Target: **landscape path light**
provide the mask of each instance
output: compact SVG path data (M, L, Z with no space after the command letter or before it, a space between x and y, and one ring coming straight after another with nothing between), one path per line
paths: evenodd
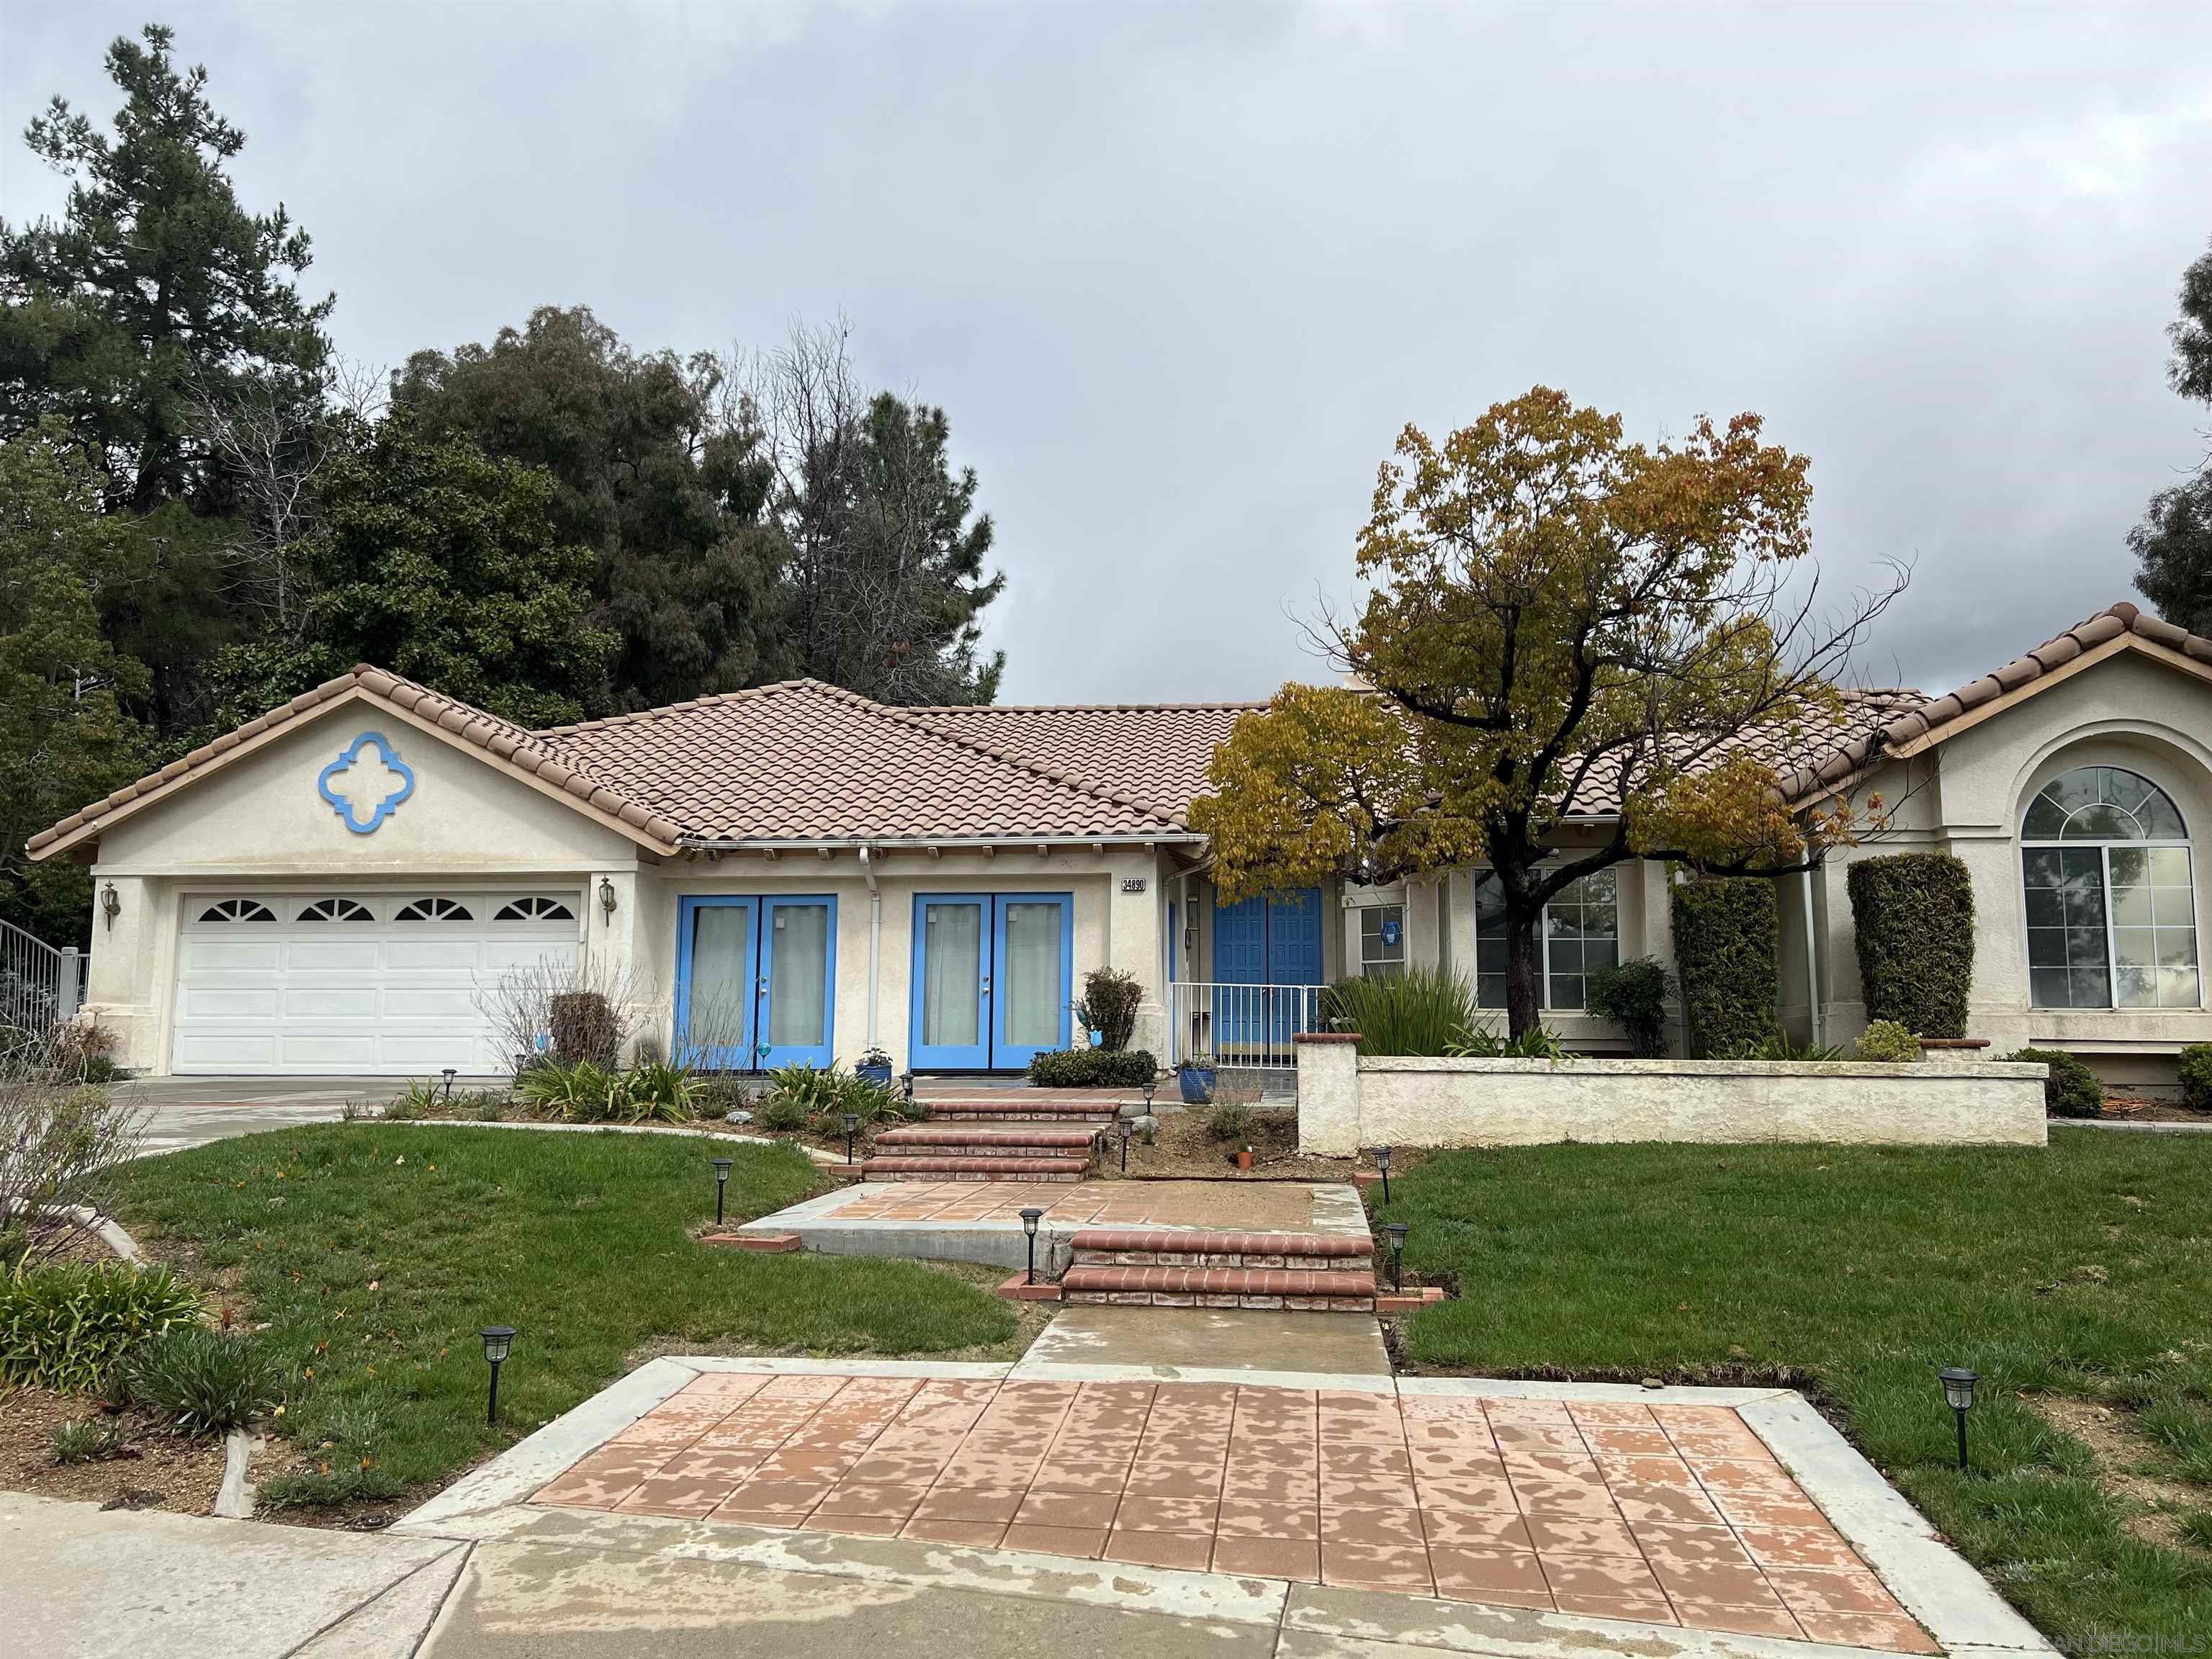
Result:
M457 1074L457 1068L449 1066L442 1069L441 1074L443 1081L443 1098L450 1103L453 1085Z
M1120 1170L1124 1175L1127 1171L1128 1151L1134 1127L1133 1121L1125 1118L1118 1123L1120 1140Z
M1402 1291L1402 1257L1409 1227L1407 1223L1395 1222L1386 1224L1383 1230L1387 1237L1392 1256L1393 1291Z
M1032 1285L1036 1284L1035 1259L1036 1239L1039 1223L1044 1212L1042 1208L1031 1206L1020 1209L1019 1214L1026 1237L1028 1259L1026 1283Z
M842 1115L842 1121L845 1133L847 1152L847 1163L848 1166L854 1162L855 1136L860 1121L858 1113L848 1112Z
M500 1370L509 1354L516 1332L513 1328L503 1326L483 1328L481 1334L485 1358L490 1368L490 1375L486 1421L489 1425L495 1423Z
M1376 1146L1373 1150L1373 1158L1381 1178L1382 1204L1386 1208L1389 1202L1389 1171L1392 1152L1391 1147L1386 1145Z
M715 1222L718 1228L723 1224L726 1187L734 1161L728 1158L717 1158L710 1161L715 1172L716 1191L716 1206Z
M1967 1415L1973 1403L1975 1389L1979 1378L1974 1371L1961 1368L1948 1368L1939 1374L1946 1400L1955 1413L1959 1467L1963 1473L1968 1470Z

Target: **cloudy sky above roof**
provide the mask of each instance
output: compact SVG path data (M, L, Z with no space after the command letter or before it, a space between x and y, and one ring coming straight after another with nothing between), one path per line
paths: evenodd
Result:
M340 349L374 364L489 336L540 303L587 303L637 348L774 345L794 319L848 315L869 377L947 407L960 459L977 468L1012 584L993 617L1010 701L1242 697L1320 672L1289 616L1345 594L1376 466L1406 421L1444 429L1540 381L1613 410L1647 439L1748 408L1814 462L1816 548L1828 581L1844 585L1893 557L1916 568L1911 600L1881 623L1869 674L1948 689L2132 592L2125 535L2148 495L2196 465L2212 417L2166 391L2164 337L2181 270L2212 236L2212 9L1360 6L499 6L7 4L0 12L0 112L13 131L58 90L105 122L117 103L98 61L106 40L160 15L250 142L235 170L250 206L283 200L315 240L314 291L335 289ZM0 155L0 212L15 220L59 206L60 182L12 143Z

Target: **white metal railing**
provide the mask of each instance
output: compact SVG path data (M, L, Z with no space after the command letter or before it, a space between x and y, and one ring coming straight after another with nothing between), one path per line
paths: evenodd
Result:
M0 920L0 1025L42 1032L58 1021L72 1018L82 1003L85 957L75 946L57 949L11 923Z
M1322 985L1254 985L1179 980L1169 986L1172 1065L1192 1061L1235 1068L1294 1069L1294 1040L1297 1035L1322 1028Z

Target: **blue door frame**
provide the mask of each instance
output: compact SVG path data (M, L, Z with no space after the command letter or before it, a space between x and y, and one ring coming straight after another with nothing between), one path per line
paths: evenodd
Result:
M993 894L918 894L915 898L909 1018L908 1063L916 1070L1021 1071L1046 1045L1013 1043L1007 1036L1005 1012L1011 1000L1000 994L1000 976L1006 963L1006 915L1008 903L1052 905L1059 909L1060 946L1054 1002L1057 1013L1053 1048L1065 1048L1070 1043L1073 993L1073 895L1012 891ZM931 1045L926 1042L925 999L928 987L927 941L932 909L973 908L978 927L975 1043Z
M687 1064L708 1072L763 1070L789 1064L832 1065L835 1049L835 1008L837 916L836 896L683 896L679 900L675 1000L675 1053ZM818 1042L772 1044L768 1040L772 1012L770 987L775 926L779 911L811 906L826 908L822 1022ZM732 1008L711 1011L715 1019L735 1027L693 1040L693 991L696 938L700 911L738 908L745 911L744 938L739 951L744 976Z

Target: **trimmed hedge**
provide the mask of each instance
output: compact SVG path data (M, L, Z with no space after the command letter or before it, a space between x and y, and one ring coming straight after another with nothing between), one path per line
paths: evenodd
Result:
M1689 1021L1692 1055L1702 1057L1725 1055L1762 1045L1777 1034L1778 963L1778 924L1773 883L1760 878L1701 878L1671 889L1671 911L1677 975Z
M1139 1087L1155 1079L1158 1069L1155 1058L1149 1051L1091 1048L1041 1052L1032 1056L1029 1067L1030 1080L1037 1086L1048 1088Z
M2094 1072L2076 1056L2062 1050L2023 1048L2007 1057L2012 1060L2045 1064L2050 1069L2045 1086L2046 1110L2053 1115L2064 1118L2094 1118L2102 1115L2104 1088Z
M2212 1110L2212 1043L2198 1043L2184 1047L2179 1059L2179 1080L2184 1103L2196 1110Z
M1974 953L1974 910L1970 878L1962 860L1943 854L1905 854L1864 859L1850 864L1846 883L1854 919L1856 953L1869 1021L1894 1021L1920 1037L1955 1038L1966 1036Z

